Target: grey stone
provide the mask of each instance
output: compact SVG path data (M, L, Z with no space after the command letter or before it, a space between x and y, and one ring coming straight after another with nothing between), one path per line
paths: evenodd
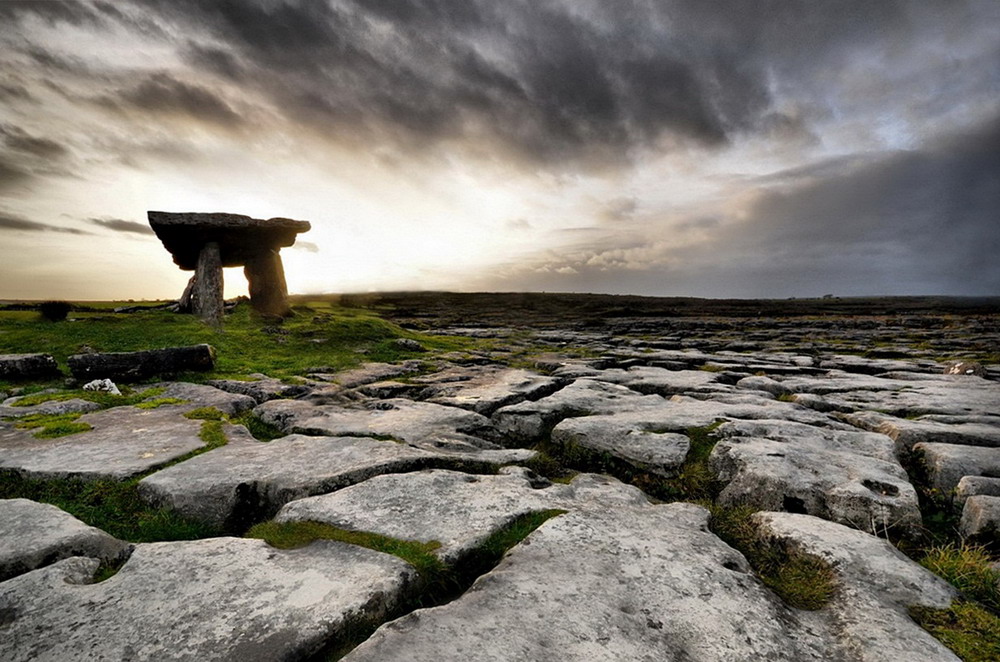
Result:
M200 344L191 346L166 348L131 352L93 353L77 354L69 357L68 363L73 376L81 381L108 378L116 381L137 382L160 374L172 374L187 371L206 371L214 368L215 350L210 345Z
M6 615L0 646L0 657L8 661L63 662L98 660L220 660L236 662L305 659L367 624L378 624L410 594L417 574L411 566L395 557L359 547L323 540L298 550L280 551L259 540L217 538L186 542L140 544L119 573L100 583L89 583L98 561L84 558L69 559L5 582L0 589L0 612Z
M598 458L607 456L623 462L641 471L667 477L676 475L678 469L683 463L690 447L690 441L686 435L662 430L648 418L637 416L611 415L567 419L561 422L552 430L551 442L569 457L580 451Z
M0 379L9 380L18 380L37 379L55 376L59 374L58 366L54 358L50 354L35 353L33 354L0 354Z
M152 409L140 409L133 407L117 407L81 416L77 421L90 424L93 430L51 439L38 439L28 430L18 429L7 423L0 423L0 468L14 470L36 478L61 478L74 477L89 480L101 478L124 479L149 470L181 457L206 445L199 437L202 421L188 419L181 415L182 407L163 407ZM233 430L239 426L226 426Z
M982 365L976 362L968 361L960 361L947 364L943 370L943 374L950 375L968 375L982 377L986 377L986 371Z
M931 479L931 486L945 493L950 493L964 476L1000 475L1000 448L990 448L926 442L916 444L913 449L921 454Z
M503 464L527 460L532 452L513 453L509 451L478 451L474 453L449 453L424 450L397 443L364 437L342 437L291 435L266 443L229 444L150 475L139 482L139 493L151 504L170 508L195 519L229 530L238 530L250 523L272 516L286 503L295 499L334 491L386 473L405 472L429 468L490 471Z
M87 391L104 392L109 393L112 395L121 395L121 392L113 381L109 379L96 379L83 385L83 390Z
M183 410L207 407L213 407L225 414L234 415L244 412L256 406L256 402L251 396L235 393L231 393L211 386L182 382L166 382L151 385L149 388L163 389L163 391L151 396L146 400L165 398L173 398L186 401Z
M978 540L997 537L1000 532L1000 496L977 495L969 497L965 502L959 526L959 532L963 538L973 538Z
M996 447L1000 447L1000 417L992 417L991 423L975 422L963 422L945 423L926 418L906 419L871 411L844 414L843 419L860 428L885 434L896 441L899 450L908 449L918 443L929 442Z
M573 508L579 500L586 501L596 487L607 503L611 498L626 499L633 503L644 503L645 499L641 494L614 481L601 482L598 476L578 475L571 485L551 484L520 467L506 467L497 475L475 475L445 470L428 470L403 474L382 475L329 494L301 499L286 504L274 519L278 521L317 521L348 529L374 532L391 537L428 542L437 541L442 545L435 553L448 564L458 564L492 535L510 524L519 516L554 508ZM621 495L614 495L615 488L621 490Z
M491 415L496 409L527 400L535 400L553 393L568 381L540 375L526 370L484 367L478 370L463 368L451 371L456 376L466 376L452 382L438 383L431 387L429 401L435 403L468 409L487 416ZM421 383L428 383L418 378L414 381Z
M367 363L358 368L336 373L319 372L309 375L313 378L336 384L344 388L353 388L383 380L420 373L424 366L423 361L409 360L398 364L378 363Z
M498 409L492 417L505 445L526 445L539 440L561 420L574 417L613 413L662 405L665 401L662 397L654 395L641 395L629 388L590 379L580 379L551 395L536 401L523 402Z
M255 414L265 421L289 433L336 436L385 436L408 443L439 448L451 447L459 449L482 448L497 448L489 440L496 437L490 420L482 415L459 408L424 402L416 402L400 398L369 403L364 407L349 407L337 405L316 405L307 401L278 400L265 403L255 408Z
M708 512L694 505L678 503L658 506L646 505L584 508L549 520L509 553L495 570L481 577L465 595L442 607L419 610L381 627L374 635L345 658L351 662L403 660L425 662L447 659L508 660L654 660L827 660L821 639L799 623L816 620L813 614L797 618L752 576L744 558L707 531Z
M78 398L67 400L53 400L30 406L17 406L17 402L27 396L20 396L6 399L0 407L0 419L11 419L34 415L54 415L70 413L83 413L100 410L102 406L96 403Z
M129 544L121 541L96 528L89 526L55 506L24 499L0 499L0 582L59 560L73 556L87 556L110 562L124 558L131 549Z
M811 392L813 397L807 398L803 395L796 395L795 402L821 410L850 412L862 410L874 410L900 417L929 415L968 416L995 415L1000 397L1000 384L979 377L941 376L935 380L923 379L906 382L898 380L885 380L886 388L881 390L870 388L828 392L821 395ZM781 382L788 387L788 380Z
M724 487L718 498L719 503L735 505L748 503L765 510L806 513L849 525L871 533L894 529L908 530L920 525L921 519L916 493L895 456L893 442L884 435L867 432L833 430L783 421L740 421L723 424L715 433L721 438L710 455L710 467Z
M978 495L995 496L1000 496L1000 477L972 476L965 476L958 482L955 493L955 502L959 504L964 504L965 500L972 496Z
M297 397L305 394L310 391L308 386L297 384L286 384L279 380L267 377L259 374L256 379L249 381L230 380L226 379L216 380L208 380L208 385L226 392L248 396L252 398L258 404L275 399Z
M772 540L827 561L836 573L839 588L830 604L821 612L831 623L836 646L846 659L870 662L893 660L912 662L957 662L958 658L927 632L914 623L906 611L911 605L945 610L958 593L943 580L906 557L886 541L842 525L806 515L782 513L759 513L754 516Z

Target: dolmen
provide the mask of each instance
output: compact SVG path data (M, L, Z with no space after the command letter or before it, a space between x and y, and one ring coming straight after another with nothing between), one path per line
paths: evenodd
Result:
M224 213L181 213L148 211L148 219L151 227L181 269L195 272L182 295L179 306L182 311L192 312L211 324L219 324L223 313L223 268L242 266L249 285L251 304L261 315L285 317L291 313L280 252L280 248L294 245L297 234L311 230L310 222L284 218L256 219L243 215Z

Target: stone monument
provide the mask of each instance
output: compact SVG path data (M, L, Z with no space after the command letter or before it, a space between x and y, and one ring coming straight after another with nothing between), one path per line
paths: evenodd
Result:
M148 219L151 227L180 268L194 272L179 302L181 310L192 312L212 324L220 324L223 312L223 267L243 266L248 281L251 304L261 314L272 316L286 316L290 314L286 284L279 249L293 245L297 234L311 229L310 222L282 218L256 219L242 215L223 213L180 213L148 211Z

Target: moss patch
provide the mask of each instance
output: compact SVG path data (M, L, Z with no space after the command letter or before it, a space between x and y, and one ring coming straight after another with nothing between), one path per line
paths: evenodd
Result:
M88 431L93 427L84 422L76 421L82 414L78 412L60 414L36 414L14 419L16 427L22 429L37 429L33 436L40 439L48 439L61 437Z
M745 556L764 584L770 588L790 607L807 610L817 610L826 606L835 594L837 588L835 575L831 566L822 559L801 552L783 543L767 539L751 516L756 512L754 508L746 506L728 508L711 505L712 516L710 526L711 530L728 544L737 549Z
M348 530L313 521L281 523L270 521L255 525L246 533L246 537L262 539L270 545L279 549L293 549L303 547L317 540L332 540L360 546L399 557L412 565L424 576L435 576L444 571L444 565L432 552L440 547L440 543L435 541L427 543L398 539L374 533Z
M1000 618L978 605L963 601L955 602L949 609L944 610L916 607L910 609L910 615L917 623L945 645L965 662L994 662L1000 659Z
M238 415L228 417L229 421L234 424L244 425L255 439L266 442L281 437L286 436L286 433L278 427L263 420L254 414L252 410L248 410Z
M156 398L140 402L135 405L138 409L155 409L164 406L187 404L187 400L176 398L169 397L165 398Z
M214 407L200 407L185 413L184 416L189 419L212 421L220 421L224 420L225 416L222 411Z
M74 399L80 399L96 403L105 408L120 406L138 405L148 399L162 394L166 389L162 387L149 388L137 393L125 387L120 396L100 391L72 390L47 393L36 393L24 396L11 406L24 407L33 406L49 402L59 402Z

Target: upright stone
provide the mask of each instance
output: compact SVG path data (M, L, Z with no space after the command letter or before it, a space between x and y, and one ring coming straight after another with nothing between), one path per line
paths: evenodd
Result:
M275 249L249 256L244 267L244 273L248 281L250 298L256 311L264 315L285 316L290 310L287 294L287 285L284 277L282 261L279 252Z
M284 218L256 219L241 215L221 213L177 213L150 211L148 215L151 227L181 270L196 270L179 303L179 310L190 310L210 322L217 323L222 313L222 279L221 268L243 266L248 281L252 306L262 315L285 316L291 313L279 249L293 245L297 234L311 229L311 223Z
M207 242L200 252L194 278L194 287L191 293L191 304L192 312L207 322L216 326L221 323L223 312L223 275L220 248L218 242Z

